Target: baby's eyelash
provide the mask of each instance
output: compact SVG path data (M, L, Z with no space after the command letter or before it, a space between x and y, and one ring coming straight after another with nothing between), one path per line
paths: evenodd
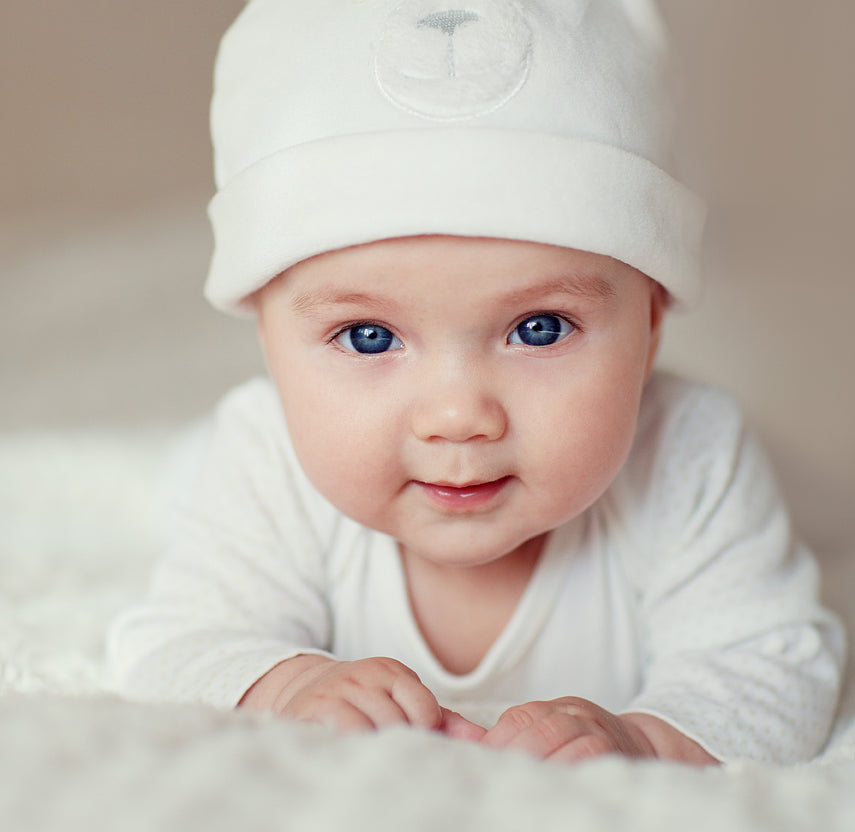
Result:
M576 329L581 329L582 325L576 316L566 311L562 311L554 309L535 309L518 316L511 328L513 329L521 323L531 318L541 316L552 316L564 320Z
M338 325L326 338L326 343L332 343L344 333L352 329L364 326L381 326L392 331L389 327L375 320L365 319L363 320L356 320Z

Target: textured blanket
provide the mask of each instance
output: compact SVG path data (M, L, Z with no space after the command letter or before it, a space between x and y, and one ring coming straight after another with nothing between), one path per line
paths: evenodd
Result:
M855 679L851 666L836 728L825 754L809 764L787 768L742 764L702 771L670 764L607 758L572 767L561 767L406 728L342 738L316 726L294 725L270 718L184 707L146 707L124 703L104 691L103 639L110 618L144 591L149 571L171 530L170 501L189 475L199 442L198 425L179 430L14 434L0 438L0 829L18 832L33 830L124 830L357 830L665 830L740 830L851 832L855 827ZM855 631L855 560L824 558L829 601Z

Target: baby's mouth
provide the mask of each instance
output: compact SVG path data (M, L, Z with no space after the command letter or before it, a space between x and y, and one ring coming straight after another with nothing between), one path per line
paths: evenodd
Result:
M495 480L484 482L472 482L459 485L445 482L430 483L417 481L417 485L426 493L431 501L443 509L459 512L473 511L485 507L502 492L513 477L506 476Z

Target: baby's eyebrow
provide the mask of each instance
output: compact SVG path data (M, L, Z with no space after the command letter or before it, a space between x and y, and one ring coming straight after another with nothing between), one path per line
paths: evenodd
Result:
M600 302L607 302L617 297L617 291L612 282L599 275L571 274L565 274L532 284L523 289L513 291L503 296L502 300L511 305L528 302L534 297L556 294L567 294Z
M312 291L302 292L294 295L291 299L291 305L296 314L305 317L316 315L319 309L328 306L353 305L370 306L374 309L381 309L393 306L388 300L363 292L338 290L333 288L322 288Z

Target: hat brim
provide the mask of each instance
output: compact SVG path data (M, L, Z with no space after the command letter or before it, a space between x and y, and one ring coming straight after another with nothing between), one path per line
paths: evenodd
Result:
M700 247L704 218L703 204L691 191L648 160L602 143L531 132L443 126L432 130L395 130L378 133L345 135L292 147L267 157L236 176L212 200L208 208L216 243L204 294L215 307L241 316L254 314L249 296L291 265L324 252L383 239L430 234L517 239L564 246L611 256L635 267L663 285L680 305L692 305L700 288Z

